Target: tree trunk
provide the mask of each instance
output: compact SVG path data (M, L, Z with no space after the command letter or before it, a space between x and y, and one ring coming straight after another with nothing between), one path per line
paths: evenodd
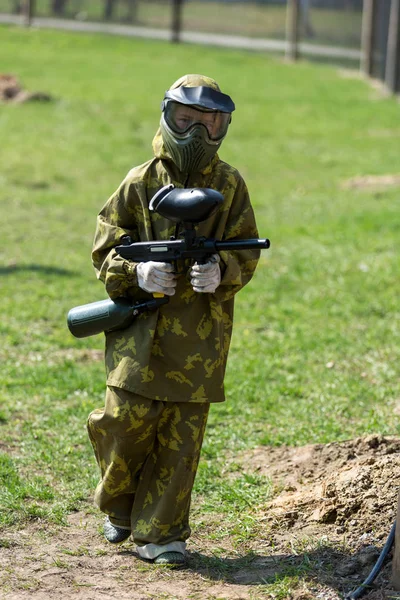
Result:
M183 0L172 0L172 24L171 28L172 30L172 34L171 41L177 43L180 41L180 37L182 26L182 16Z
M127 16L127 20L133 23L137 22L138 6L138 0L127 0L128 8Z
M113 16L114 8L115 4L115 0L107 0L105 1L104 14L104 20L111 20Z
M300 4L301 0L288 0L286 11L286 60L296 61L299 57L299 47L300 11Z
M372 76L372 64L374 40L373 38L374 32L374 20L376 17L376 8L377 10L376 0L364 0L363 5L362 21L361 44L361 54L362 52L360 67L362 73L367 76Z
M30 25L31 27L34 11L34 4L35 0L24 0L24 1L22 5L22 9L24 14L25 25L29 27Z
M63 15L64 13L67 0L52 0L52 10L54 14L59 15Z

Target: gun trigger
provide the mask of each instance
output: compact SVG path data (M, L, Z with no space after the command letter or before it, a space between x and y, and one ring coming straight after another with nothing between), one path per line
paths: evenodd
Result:
M132 240L131 236L127 235L125 235L120 238L120 244L125 246L129 246L129 245L133 244L133 240Z

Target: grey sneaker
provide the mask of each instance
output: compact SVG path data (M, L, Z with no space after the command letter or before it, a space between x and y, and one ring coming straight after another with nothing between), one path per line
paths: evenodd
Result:
M167 565L182 566L186 563L186 559L185 555L180 552L172 551L168 551L157 556L154 560L154 564L161 565Z
M131 534L131 530L121 528L112 524L107 516L104 523L104 530L103 528L104 535L107 541L114 544L119 544L129 538Z

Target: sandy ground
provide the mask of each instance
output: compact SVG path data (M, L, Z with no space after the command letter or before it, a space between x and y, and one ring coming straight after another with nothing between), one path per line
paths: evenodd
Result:
M251 600L278 598L261 585L276 579L283 587L286 574L300 567L304 576L284 595L290 600L336 600L358 587L372 569L396 517L398 487L400 439L372 436L344 442L293 448L275 448L259 447L239 457L245 471L271 477L275 490L274 498L260 507L258 517L260 535L240 554L230 546L229 541L216 543L219 552L195 531L190 540L188 566L184 569L171 569L152 565L138 559L131 541L116 547L106 543L101 534L102 517L92 511L70 514L68 527L56 527L34 522L21 531L3 531L0 535L0 598L10 600L79 600L138 599ZM390 556L371 589L363 598L374 600L400 597L390 587Z

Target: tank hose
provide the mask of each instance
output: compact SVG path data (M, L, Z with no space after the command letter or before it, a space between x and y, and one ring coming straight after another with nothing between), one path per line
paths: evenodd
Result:
M396 522L393 524L386 542L374 566L370 573L363 583L354 591L345 596L346 600L356 600L366 593L373 582L381 570L384 562L394 542L396 526Z

